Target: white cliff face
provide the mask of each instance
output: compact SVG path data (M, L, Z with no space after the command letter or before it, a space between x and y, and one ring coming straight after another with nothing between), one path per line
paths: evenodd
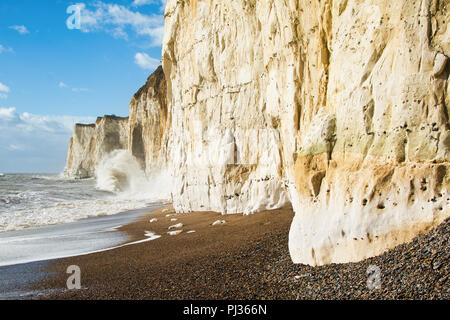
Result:
M290 198L296 213L291 229L289 247L294 262L315 265L337 262L357 261L378 254L427 230L450 215L450 177L449 92L450 20L449 1L415 0L320 1L310 0L276 1L272 0L186 1L169 0L166 9L166 22L163 46L163 65L167 83L167 102L171 119L168 155L175 180L173 191L174 206L178 211L211 210L227 213L251 212L283 206Z
M64 170L64 175L68 177L81 179L88 178L94 175L94 160L92 155L95 148L95 124L85 125L76 123L72 137L69 143L69 148L67 156L66 166Z
M191 2L168 1L166 12L166 23L163 49L164 69L167 81L169 107L172 114L171 146L169 155L175 180L173 194L174 207L179 211L210 210L226 213L249 213L281 207L289 201L284 179L279 111L270 109L264 92L268 76L264 69L264 55L256 14L244 10L253 10L250 5L244 5L241 1Z
M129 149L134 156L149 175L157 171L165 169L168 161L167 157L167 153L169 129L169 116L167 108L166 95L166 84L163 70L160 66L148 79L145 85L135 94L130 103L129 132Z
M88 125L76 124L73 135L70 142L66 165L64 173L67 177L81 179L94 177L96 168L100 161L108 154L115 150L128 149L128 133L129 131L128 118L123 118L112 116L107 116L97 119L96 123Z
M315 127L313 122L300 131L302 149L298 151L294 174L297 200L293 202L296 212L290 235L290 248L294 261L315 264L355 261L378 254L391 247L410 240L418 234L441 222L449 213L449 153L450 149L448 113L448 67L443 66L450 49L448 43L438 41L432 36L442 31L435 20L438 15L449 17L448 6L430 1L363 2L347 1L344 6L330 6L328 15L332 21L327 32L331 40L326 41L329 56L327 70L326 100L322 111L336 117L336 129L334 137L324 149L319 140L315 144L305 138Z

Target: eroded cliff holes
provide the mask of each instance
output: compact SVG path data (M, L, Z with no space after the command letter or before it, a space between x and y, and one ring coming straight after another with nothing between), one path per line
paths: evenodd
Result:
M377 209L382 210L384 210L386 208L384 203L382 202L381 202L377 205Z
M322 183L323 180L326 174L325 171L323 171L316 173L311 179L311 185L313 190L314 196L315 197L317 197L319 195Z

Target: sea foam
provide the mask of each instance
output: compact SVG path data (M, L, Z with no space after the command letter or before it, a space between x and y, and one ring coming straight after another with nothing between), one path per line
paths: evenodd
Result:
M96 169L96 185L97 189L114 193L121 199L135 199L137 200L146 199L150 201L170 200L170 175L163 170L151 174L147 176L134 156L129 152L125 150L116 150L111 153L100 162Z
M89 217L112 215L125 211L144 208L153 203L170 199L170 176L163 171L158 172L148 175L144 173L136 159L128 152L123 150L113 152L104 158L98 166L96 172L96 179L80 180L73 180L64 178L60 175L39 175L33 174L7 175L0 180L0 232L17 230L39 226L68 223Z

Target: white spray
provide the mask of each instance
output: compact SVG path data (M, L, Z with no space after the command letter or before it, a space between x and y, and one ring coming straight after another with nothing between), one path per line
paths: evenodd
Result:
M116 150L105 157L99 164L96 169L97 189L114 193L121 199L135 199L153 201L166 200L170 199L170 193L171 179L164 169L147 176L140 166L135 157L126 150Z

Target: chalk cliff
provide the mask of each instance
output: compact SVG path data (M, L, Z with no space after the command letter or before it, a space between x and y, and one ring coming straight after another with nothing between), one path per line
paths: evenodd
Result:
M94 135L95 135L95 124L76 124L71 138L69 144L69 148L67 156L66 165L64 171L64 175L68 177L84 179L93 176L94 162L93 154L96 147Z
M122 149L128 149L128 133L129 131L128 118L124 118L106 115L97 119L95 124L76 124L74 130L72 138L70 140L69 147L64 175L68 177L81 179L88 178L95 176L95 169L98 164L106 155L115 150Z
M450 0L365 0L294 0L286 1L264 0L168 0L165 15L166 22L163 44L163 67L157 70L131 100L129 121L99 120L95 126L76 126L71 143L66 171L75 176L90 176L101 158L114 149L129 149L147 174L166 169L173 177L171 184L174 207L179 212L210 210L225 213L251 213L280 207L291 202L296 214L291 227L289 245L294 262L315 265L355 261L379 254L428 230L450 216L450 135L449 112Z
M273 108L272 100L284 99L280 92L267 90L267 82L270 75L264 67L268 57L263 46L261 28L255 9L256 1L216 1L210 2L168 1L166 9L166 21L163 45L163 64L168 87L167 97L172 116L172 128L170 156L174 177L173 196L174 206L178 211L211 210L226 213L251 213L280 207L289 202L285 181L286 175L284 154L282 136L294 136L283 132L282 117L290 117L282 108Z
M142 167L148 174L165 168L168 162L167 155L168 150L169 126L170 122L166 99L166 83L162 67L159 67L148 79L146 83L132 98L130 104L129 129L129 149L134 157L138 160Z
M306 0L276 1L272 0L188 1L168 0L163 48L163 66L167 83L167 100L171 121L169 157L175 179L173 191L174 206L178 211L214 210L226 213L251 212L281 206L290 199L296 213L290 233L290 251L294 261L314 265L336 262L356 261L374 255L405 241L437 224L450 214L449 173L450 141L449 106L450 2L433 0L366 0Z

